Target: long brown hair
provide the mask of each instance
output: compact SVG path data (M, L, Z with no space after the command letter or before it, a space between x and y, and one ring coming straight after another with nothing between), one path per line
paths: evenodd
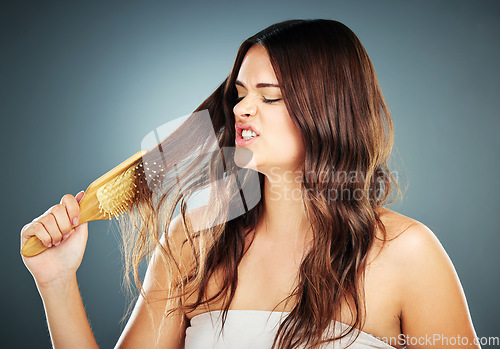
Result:
M228 186L238 188L254 170L237 168L230 151L235 148L234 107L237 96L234 83L243 60L250 47L257 44L264 46L268 53L290 116L301 135L305 151L301 185L305 210L313 230L313 241L300 265L297 286L284 301L294 299L293 309L280 325L272 348L295 348L301 345L314 348L335 338L323 338L333 319L341 321L341 304L346 302L353 317L349 333L364 322L362 291L360 287L367 261L367 254L374 241L377 228L385 235L385 229L375 209L388 203L392 188L399 188L387 165L393 142L392 122L369 57L355 34L343 24L333 20L291 20L272 25L244 41L238 51L232 71L222 84L197 108L196 112L208 111L216 138L216 146L200 143L207 131L190 118L170 136L161 142L143 158L143 167L138 170L138 197L136 209L123 226L127 272L133 274L136 283L145 298L139 274L139 263L156 249L160 250L171 281L164 294L174 305L170 311L181 310L186 313L221 299L224 323L238 283L238 266L248 247L244 242L252 237L264 211L262 199L250 208L227 191ZM195 231L188 216L185 203L194 192L210 186L210 204L205 207L203 220L216 223ZM184 242L194 257L191 265L183 265L174 241L169 238L169 229L176 207L180 209L185 235ZM217 270L221 289L210 297L207 291L209 281ZM257 199L263 194L264 176L259 173L260 193L255 193ZM229 210L241 210L241 214L233 219ZM232 174L244 171L239 183ZM173 166L157 166L166 158ZM181 139L186 146L181 149L175 146ZM189 303L185 299L194 294L196 301ZM155 176L151 177L151 166L156 166Z

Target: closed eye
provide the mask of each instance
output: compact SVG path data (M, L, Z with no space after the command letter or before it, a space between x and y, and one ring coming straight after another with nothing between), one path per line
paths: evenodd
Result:
M266 103L271 104L279 101L283 99L280 98L276 99L266 99L264 96L263 100L265 104Z
M263 98L263 102L269 104L271 104L279 101L283 99L282 98L272 99L268 99L264 97ZM237 97L235 100L235 104L237 104L246 97L244 96L240 97Z

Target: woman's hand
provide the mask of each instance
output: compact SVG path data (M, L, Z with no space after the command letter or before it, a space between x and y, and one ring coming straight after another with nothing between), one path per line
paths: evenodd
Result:
M68 193L62 198L60 203L51 207L42 215L23 227L21 231L21 246L32 236L36 236L49 248L38 255L31 257L22 257L24 263L33 276L38 287L44 287L54 283L60 282L73 277L81 263L85 249L88 235L87 223L78 225L78 220L80 211L79 207L79 203L85 193L83 191L74 196Z

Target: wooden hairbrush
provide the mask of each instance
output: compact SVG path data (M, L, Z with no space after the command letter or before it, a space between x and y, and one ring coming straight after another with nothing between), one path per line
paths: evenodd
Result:
M79 204L80 208L79 224L95 220L109 219L127 210L133 204L137 193L136 184L137 177L136 172L142 165L142 156L148 152L144 150L137 153L97 179L88 186L82 199ZM44 251L48 248L35 236L31 236L21 248L21 255L28 257L34 256Z

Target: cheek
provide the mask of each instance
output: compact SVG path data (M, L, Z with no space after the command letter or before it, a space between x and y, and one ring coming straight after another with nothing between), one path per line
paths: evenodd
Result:
M287 112L276 115L272 128L273 129L272 136L266 140L272 143L272 147L275 151L273 153L285 162L296 160L302 160L304 153L304 148L302 142L301 136L298 129L296 128Z
M288 141L290 145L290 156L298 160L302 160L304 153L304 146L303 146L301 137L299 132L293 124L289 131L288 135Z

